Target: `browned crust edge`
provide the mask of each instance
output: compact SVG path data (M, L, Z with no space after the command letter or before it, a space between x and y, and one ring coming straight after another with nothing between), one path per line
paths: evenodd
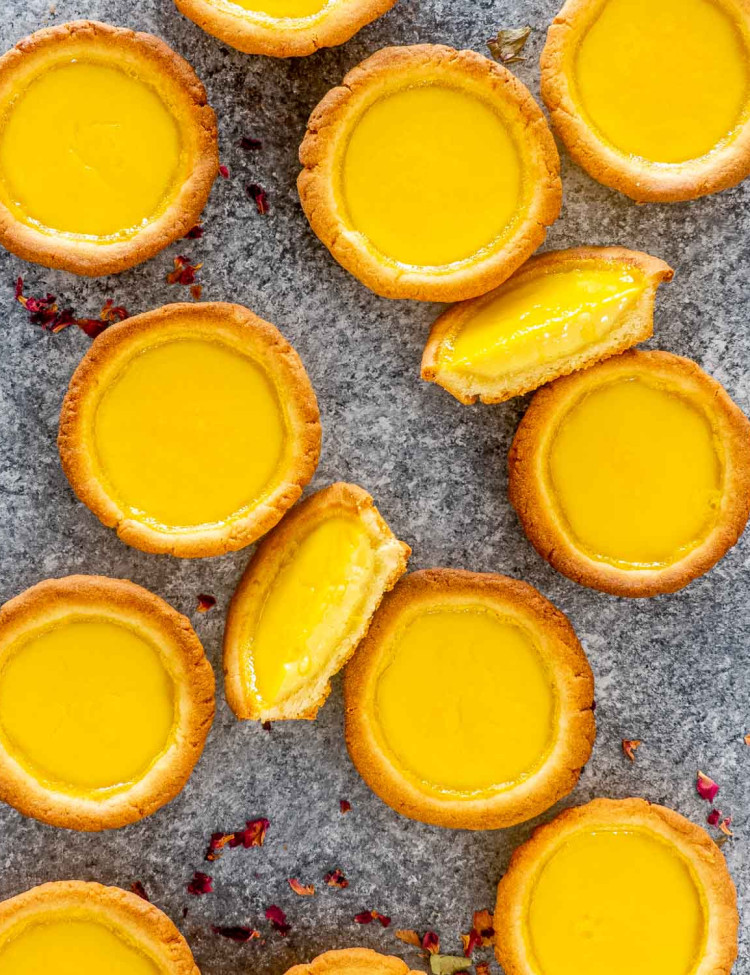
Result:
M582 827L613 824L645 827L669 842L687 859L703 888L706 897L708 933L703 958L694 975L728 975L737 956L738 917L735 888L720 850L704 830L674 811L639 798L627 798L622 800L597 799L578 807L566 810L549 823L536 829L529 840L517 849L513 855L507 872L499 883L494 921L497 960L507 975L528 975L536 966L532 964L524 939L524 904L535 879L538 865L566 835Z
M85 276L97 276L117 273L144 262L187 233L199 220L218 170L219 160L216 116L208 104L205 89L190 65L158 37L94 21L80 20L40 30L24 39L0 58L0 85L6 84L30 56L43 56L44 52L66 44L90 44L113 53L116 64L118 51L126 50L149 68L149 80L159 80L161 95L169 94L170 106L180 126L191 133L191 162L189 175L163 213L127 240L111 243L99 243L38 230L20 221L0 202L0 244L21 258L51 268L61 269Z
M376 507L372 496L356 484L337 482L317 492L302 502L259 544L231 601L224 636L224 657L225 691L229 705L239 719L264 721L273 720L315 719L331 690L330 679L344 667L369 629L371 620L383 597L405 572L411 548L396 538ZM273 585L287 553L292 545L326 519L340 513L355 516L365 527L378 552L377 583L352 634L343 640L328 667L313 680L310 687L268 708L262 708L246 689L242 674L244 653L243 641L248 619Z
M516 432L509 454L509 497L527 536L537 552L562 574L583 585L618 596L645 597L674 592L710 570L740 538L750 514L750 422L720 384L706 373L692 360L663 351L630 350L583 372L559 379L536 393ZM598 378L629 374L637 370L666 379L704 410L722 444L725 454L725 491L717 523L704 542L678 561L664 568L626 570L591 558L578 548L560 522L549 497L542 472L547 443L557 417L581 392L595 384Z
M281 58L307 56L322 48L337 46L346 42L362 28L390 10L397 0L332 0L319 12L306 17L293 18L273 17L242 9L209 0L174 0L178 10L206 32L241 52Z
M72 376L61 410L58 444L63 469L77 497L108 527L114 527L122 541L144 551L192 558L218 555L246 547L272 528L300 497L303 489L316 471L322 436L316 396L299 355L275 327L242 306L229 303L169 304L110 327L94 341ZM286 419L292 454L280 482L262 502L242 516L220 525L187 532L162 532L128 516L117 500L109 495L96 470L89 445L91 418L103 388L102 375L112 373L151 338L160 340L171 331L176 335L199 334L207 339L225 341L229 346L252 356L274 383Z
M213 720L215 704L215 684L213 672L189 620L151 592L129 581L98 576L76 575L39 582L0 607L0 654L27 630L49 621L64 619L70 612L81 610L128 622L153 643L163 655L174 681L178 718L172 742L147 773L130 788L100 799L57 792L41 783L0 745L0 798L24 814L51 825L82 831L97 831L125 826L151 814L177 796L186 783L201 754Z
M595 722L593 712L593 676L587 658L567 617L529 584L494 574L485 574L452 569L430 569L409 574L385 597L366 637L344 674L346 723L345 734L350 757L363 779L378 797L404 816L434 825L477 830L502 828L523 822L543 812L573 789L591 753L595 736ZM437 600L463 600L470 598L514 614L539 637L544 658L553 675L558 696L558 735L543 766L514 789L483 798L469 799L447 798L443 792L412 781L393 762L378 742L373 711L373 700L381 654L399 617L419 600L433 606Z
M360 975L360 973L373 973L373 975L422 975L410 970L406 962L397 957L383 955L371 949L358 947L326 951L314 958L311 962L296 965L286 971L286 975L328 975L332 973L342 972L346 975Z
M314 232L343 267L380 296L431 301L453 301L474 297L500 284L531 255L546 237L546 229L559 216L563 191L559 176L559 159L553 138L541 110L526 87L507 69L475 52L455 50L444 45L423 45L383 48L349 71L340 85L328 92L311 114L299 154L303 170L298 177L299 198ZM526 212L512 233L480 257L440 268L411 268L391 262L367 243L365 237L348 227L336 195L338 152L350 124L379 94L407 83L410 77L421 81L447 78L500 107L508 124L515 132L530 186Z
M498 288L480 297L454 305L442 313L434 322L424 350L421 366L421 379L438 384L462 403L469 405L480 401L485 404L499 403L529 392L550 381L587 367L626 350L635 344L650 338L653 333L653 314L656 292L660 284L673 278L674 270L661 260L644 253L617 246L607 247L580 247L548 252L533 257ZM444 344L488 304L498 298L506 288L549 271L587 262L597 265L604 262L633 267L643 274L646 281L645 291L634 308L623 317L628 319L627 327L614 328L614 337L606 338L584 352L558 360L549 367L535 367L509 382L487 380L481 377L462 379L441 366L440 357Z
M600 137L583 116L573 95L566 64L570 46L576 44L603 0L567 0L551 24L541 58L541 94L550 114L553 127L573 159L595 180L621 192L638 202L675 202L695 199L736 185L750 174L750 120L746 120L737 136L724 147L696 160L678 164L653 164L619 151ZM750 36L750 2L746 0L721 0L745 26L746 37Z
M137 944L141 945L168 975L200 975L187 942L169 917L159 909L136 895L116 887L106 886L93 882L71 881L48 882L0 902L0 938L18 923L31 922L38 917L41 921L49 911L84 910L100 917L103 923L111 922Z

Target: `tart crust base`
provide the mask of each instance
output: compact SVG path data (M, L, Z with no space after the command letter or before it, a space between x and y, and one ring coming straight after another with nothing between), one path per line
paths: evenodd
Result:
M309 963L296 965L287 971L286 975L347 975L421 975L412 971L403 960L394 956L386 956L367 948L349 948L328 951L319 955Z
M130 786L101 798L58 791L44 785L10 753L0 746L0 799L24 814L48 824L81 831L97 831L125 826L149 815L176 797L185 785L202 752L214 715L215 682L213 672L189 620L154 594L129 581L98 576L80 575L42 581L7 602L0 609L0 655L27 631L85 612L129 626L158 649L174 682L176 722L170 742L148 771Z
M703 889L707 904L706 916L707 936L703 959L693 975L714 975L721 972L729 972L737 955L738 919L735 888L720 850L704 830L670 809L636 798L622 800L596 799L582 806L566 810L549 823L537 828L529 840L516 850L499 885L494 919L496 959L508 975L526 975L536 968L529 956L523 932L525 904L534 883L537 866L545 855L552 851L565 835L579 829L611 824L644 828L665 840L680 852L692 867Z
M593 676L587 659L568 619L532 586L503 576L450 569L432 569L410 573L385 597L366 637L345 672L346 743L354 765L375 794L400 814L432 825L479 830L502 828L523 822L544 811L573 789L594 745L595 729L593 710ZM468 600L495 609L529 629L538 638L541 655L553 678L558 701L557 725L549 754L538 769L514 787L482 798L451 798L437 788L417 783L400 769L379 744L373 707L381 654L403 612L418 602L428 605L465 605Z

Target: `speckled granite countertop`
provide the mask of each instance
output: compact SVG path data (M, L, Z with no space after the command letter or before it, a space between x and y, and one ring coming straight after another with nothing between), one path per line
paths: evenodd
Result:
M180 16L169 0L58 0L53 16L47 0L3 0L0 22L3 49L45 24L87 17L157 33L195 65L219 118L222 159L232 178L217 181L205 214L203 240L181 242L139 269L95 282L29 265L0 252L0 600L46 577L81 572L127 577L151 589L191 617L219 675L223 612L251 552L195 562L151 556L126 547L74 498L61 471L55 444L58 412L67 381L90 340L73 328L53 336L32 325L13 299L13 280L23 274L29 294L52 291L82 315L96 315L108 296L135 314L186 295L164 279L178 251L203 262L204 299L237 300L276 324L300 352L319 396L324 433L322 461L312 487L347 478L368 488L396 533L413 545L412 568L442 565L506 573L531 582L570 616L590 658L597 680L598 737L592 759L566 805L606 796L643 795L704 824L708 808L694 792L695 772L700 767L721 784L720 808L734 816L735 837L724 846L745 909L744 937L734 975L749 975L750 751L742 737L750 728L750 532L713 572L676 595L631 602L584 590L556 573L528 545L506 498L506 454L525 401L493 407L466 407L418 377L422 346L437 307L376 298L338 266L308 228L295 191L297 151L311 107L358 61L386 44L433 41L486 52L486 39L502 26L534 25L528 61L515 70L538 94L538 53L559 0L401 0L391 12L342 47L288 62L245 56L220 44ZM458 950L474 909L493 905L495 883L534 823L491 833L450 832L402 819L372 795L351 766L345 748L339 680L316 722L278 724L270 732L236 721L219 693L217 718L204 755L184 793L153 817L123 830L94 836L58 831L0 807L0 898L52 879L94 879L127 887L136 879L186 933L204 975L281 972L327 948L363 944L402 955L421 968L417 952L394 939L394 928L436 929L447 952ZM646 250L671 262L678 275L659 295L653 346L691 356L725 385L740 407L750 413L748 272L750 260L750 184L689 204L641 207L595 183L564 158L565 205L547 245L618 244ZM212 866L216 893L196 899L184 887L202 860L209 834L262 814L272 821L264 849L233 850ZM210 925L239 923L268 930L267 942L238 945L211 934ZM272 902L286 910L293 929L284 940L269 930L262 914ZM355 925L353 914L373 907L393 917L391 928ZM266 188L271 212L261 217L243 190L249 180ZM289 876L319 885L316 897L298 898L287 886ZM336 866L351 880L347 890L327 889L321 877ZM197 592L215 593L219 605L204 617L194 614ZM623 737L645 740L633 766L620 753ZM235 146L242 134L262 139L263 150L248 155ZM351 813L340 815L339 799L351 801Z

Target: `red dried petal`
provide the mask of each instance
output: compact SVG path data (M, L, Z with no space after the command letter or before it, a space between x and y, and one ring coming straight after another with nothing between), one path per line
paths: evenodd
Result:
M218 926L212 925L212 932L233 941L240 943L245 943L261 937L260 932L245 926Z
M204 229L201 224L196 224L184 235L184 239L201 239L204 233Z
M212 879L209 875L199 871L196 871L192 880L187 885L187 892L192 895L204 895L213 892Z
M473 927L467 936L463 934L461 936L464 952L464 956L468 958L472 956L474 950L482 944L482 937L478 931Z
M197 605L196 610L200 613L206 613L215 607L217 601L214 596L207 594L200 593L197 597Z
M123 306L115 306L113 299L107 299L100 312L100 319L105 322L110 323L122 321L130 317L127 309Z
M478 932L481 938L481 947L487 947L493 943L494 935L494 918L492 913L487 908L479 911L475 911L473 915L473 929Z
M732 821L732 817L725 817L718 823L718 827L725 836L730 837L734 835L730 828L731 823Z
M269 720L262 722L262 727L264 731L270 732L272 729L272 722Z
M490 975L490 966L488 962L484 961L476 964L475 967L476 975Z
M713 802L719 792L719 786L709 777L702 772L698 770L696 781L696 790L701 798L709 802Z
M259 818L254 820L246 822L246 828L234 835L236 842L230 840L230 846L242 845L244 848L259 847L263 845L270 822L267 818Z
M314 885L304 885L296 878L288 878L289 887L299 896L311 896L315 894L315 889Z
M196 272L202 268L203 264L201 263L194 265L190 263L188 258L183 255L179 255L173 259L174 269L166 275L166 281L170 284L180 284L186 286L194 284Z
M260 150L262 147L262 142L256 138L248 137L243 137L238 141L238 146L242 149L246 151Z
M229 168L225 165L219 165L219 173L223 179L229 179L230 175Z
M713 808L709 813L707 817L707 823L712 826L717 826L721 818L722 814L720 810Z
M340 810L341 814L347 814L351 809L351 803L345 799L340 799Z
M19 276L16 281L15 290L15 296L16 300L20 300L23 296L23 278Z
M395 930L395 937L407 944L417 947L421 947L421 940L417 932L413 930Z
M324 877L324 881L329 887L341 889L347 888L349 885L349 881L338 867L333 870L327 873Z
M375 910L361 912L354 917L354 922L361 924L368 924L375 920L379 922L384 928L389 926L391 922L391 918Z
M190 291L192 296L196 301L200 301L202 294L203 289L202 285L191 285Z
M135 894L139 897L148 902L150 902L150 898L148 896L144 886L140 881L134 881L130 887L131 892Z
M260 215L264 215L269 212L269 206L267 196L263 188L258 184L254 183L246 184L246 191L248 195L255 203L257 211Z
M623 739L621 744L624 755L633 763L635 760L635 753L642 743L642 741L637 739Z
M89 337L94 339L114 321L121 321L130 316L123 306L114 306L113 299L108 299L101 311L99 319L75 317L70 307L59 310L56 297L50 294L40 298L23 296L23 279L19 277L16 282L15 297L28 312L31 324L41 326L44 330L56 334L73 325L77 326Z
M287 921L285 913L276 905L271 905L265 912L266 919L269 920L274 929L282 936L286 936L291 929L291 925Z
M421 942L421 947L430 954L438 954L440 951L440 942L439 937L434 931L426 931L422 937Z

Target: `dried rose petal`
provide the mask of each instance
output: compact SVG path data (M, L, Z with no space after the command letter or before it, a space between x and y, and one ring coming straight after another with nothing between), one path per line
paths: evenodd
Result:
M213 892L212 879L209 875L199 871L196 871L192 880L187 885L187 892L192 895L204 895Z
M234 839L229 841L232 847L241 845L245 848L258 847L263 846L270 821L266 818L260 818L246 822L246 828L234 835Z
M464 934L461 934L461 938L465 957L470 958L474 950L482 944L482 937L476 929L472 928L468 935Z
M487 947L493 943L494 935L494 918L492 913L487 908L479 911L475 911L473 915L473 929L481 936L481 947Z
M423 935L421 941L421 947L430 954L438 954L440 951L440 942L439 937L435 932L427 930Z
M530 25L520 28L500 30L495 38L491 39L487 42L492 56L500 63L506 65L525 61L526 57L521 54L532 31Z
M384 928L389 926L391 922L391 918L382 914L375 910L361 912L354 917L354 922L361 924L368 924L375 920L379 922Z
M245 926L218 926L212 925L212 932L233 941L240 943L245 943L261 937L260 932Z
M707 817L707 823L712 826L717 826L721 818L722 814L719 809L713 808L709 813Z
M265 912L266 919L269 920L274 929L282 936L286 936L291 929L291 925L287 921L285 913L276 905L271 905Z
M148 902L150 902L150 898L149 898L144 886L140 881L134 881L130 887L131 892L135 894L139 897Z
M340 810L341 814L347 814L351 809L351 803L345 799L341 799L339 804L340 806Z
M262 722L262 727L266 732L270 732L272 729L272 722L269 720Z
M238 146L245 151L249 151L260 150L262 147L262 142L256 138L243 136L238 142Z
M202 285L195 284L190 287L191 296L197 301L201 300L203 289Z
M166 281L170 284L178 284L188 286L195 283L195 274L202 268L203 264L201 263L195 265L191 264L186 256L179 255L173 259L174 269L166 275Z
M402 930L395 930L395 937L407 944L417 947L421 947L421 941L417 932L413 930Z
M624 755L633 763L635 760L635 753L642 743L642 741L637 739L623 739L621 744Z
M113 299L107 299L100 312L100 319L105 322L110 323L122 321L129 317L129 313L124 306L115 306Z
M248 195L255 203L257 211L260 215L264 215L269 212L269 206L266 193L260 185L255 183L246 184L246 191Z
M349 881L338 867L324 875L324 881L329 887L341 889L347 888L349 885Z
M219 165L219 173L223 179L229 179L230 175L229 168L225 165Z
M184 235L184 239L201 239L204 233L204 229L201 224L196 224Z
M484 961L483 962L479 962L475 965L476 975L490 975L490 966L488 962Z
M303 885L297 878L289 878L288 881L289 885L294 892L300 896L311 896L315 894L315 889L314 885Z
M74 325L81 329L89 338L94 339L111 324L129 317L127 310L122 306L115 306L112 299L107 300L101 311L99 319L75 317L70 308L59 309L55 296L48 293L44 298L26 297L23 293L23 279L19 277L15 284L15 299L27 310L31 324L41 326L44 330L57 334L70 326Z
M719 786L710 778L702 772L698 770L696 781L696 790L701 798L709 802L713 802L719 792Z
M217 601L214 596L207 594L200 593L197 597L197 603L196 610L200 613L206 613L215 607Z
M718 827L725 836L730 837L734 835L730 828L732 817L725 817L718 823Z

